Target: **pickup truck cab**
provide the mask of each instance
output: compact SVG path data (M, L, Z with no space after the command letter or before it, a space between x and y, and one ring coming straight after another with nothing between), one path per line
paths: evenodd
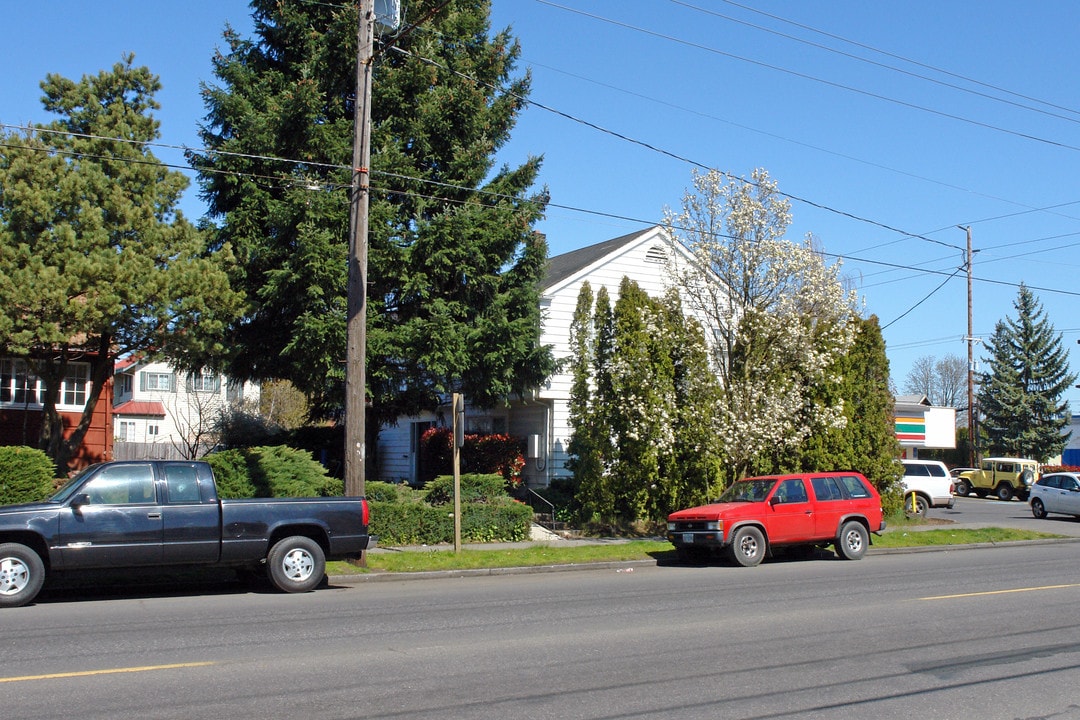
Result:
M880 497L871 484L860 473L843 471L785 475L749 478L733 483L715 503L678 511L668 516L667 538L684 557L725 550L736 563L743 566L756 566L777 547L811 548L832 545L839 556L845 559L857 560L864 555L870 544L870 533L878 533L885 529Z
M264 570L276 588L290 593L312 590L325 576L325 560L356 558L377 543L368 533L369 509L364 497L291 498L220 500L209 463L192 461L119 461L92 465L66 483L52 498L41 502L0 507L0 607L16 607L33 601L48 574L59 571L177 565L212 565Z
M1015 496L1022 501L1027 501L1031 486L1039 479L1040 469L1037 461L1028 459L1004 457L990 457L982 460L978 469L962 472L954 483L955 495L966 496L973 492L980 498L992 494L1000 500L1007 501Z

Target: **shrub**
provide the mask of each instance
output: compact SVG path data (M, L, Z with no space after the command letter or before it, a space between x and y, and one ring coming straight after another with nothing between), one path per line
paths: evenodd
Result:
M504 480L501 475L491 474L469 474L461 476L460 481L461 504L492 502L499 498L507 498ZM430 505L439 506L453 503L453 476L438 476L426 487L425 498Z
M247 463L242 450L226 450L209 454L203 458L212 466L220 498L232 499L256 497L258 490L252 482L248 470Z
M509 487L515 487L521 483L521 474L525 464L523 452L525 442L521 438L504 434L465 434L460 456L462 474L498 473ZM437 476L452 473L452 430L445 427L432 427L421 436L421 452L426 475L418 479L422 486Z
M309 497L342 495L344 481L328 476L324 467L314 460L307 452L284 446L271 446L230 450L212 454L205 458L213 467L218 484L219 494L225 498L273 497Z
M405 503L412 502L420 502L422 497L408 485L379 481L366 481L365 486L365 496L369 501L390 503L399 502Z
M19 446L0 446L0 504L4 505L38 501L45 499L52 494L56 467L45 453L34 448Z
M898 482L893 482L886 488L880 491L882 509L884 518L891 517L904 512L904 491L902 483Z

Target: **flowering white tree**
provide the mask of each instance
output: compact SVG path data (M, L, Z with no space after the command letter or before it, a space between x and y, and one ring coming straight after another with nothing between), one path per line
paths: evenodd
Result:
M686 308L699 316L712 331L711 354L722 385L714 417L728 467L729 479L745 475L763 450L796 446L818 428L843 426L843 408L807 391L816 384L837 380L828 375L836 360L847 352L854 340L857 304L854 293L846 292L839 278L839 265L827 265L809 237L799 244L784 237L791 220L790 203L780 195L766 171L758 169L749 181L732 179L718 172L693 173L693 188L684 195L681 213L665 212L666 229L690 250L695 260L673 265L675 280L682 289Z

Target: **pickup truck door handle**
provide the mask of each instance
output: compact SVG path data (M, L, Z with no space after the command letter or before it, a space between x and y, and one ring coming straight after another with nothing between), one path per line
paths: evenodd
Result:
M160 512L152 512L147 515L148 519L160 519L162 516Z

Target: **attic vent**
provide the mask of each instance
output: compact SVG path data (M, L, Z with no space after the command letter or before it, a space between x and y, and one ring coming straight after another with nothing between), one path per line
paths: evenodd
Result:
M650 263L663 264L667 263L667 254L664 247L661 245L654 245L646 252L645 261Z

